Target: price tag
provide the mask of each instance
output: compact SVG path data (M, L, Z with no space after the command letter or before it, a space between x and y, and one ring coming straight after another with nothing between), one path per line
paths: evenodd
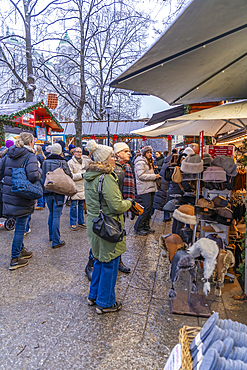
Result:
M182 365L182 349L181 344L177 344L173 349L168 359L164 368L164 370L180 370L180 369Z

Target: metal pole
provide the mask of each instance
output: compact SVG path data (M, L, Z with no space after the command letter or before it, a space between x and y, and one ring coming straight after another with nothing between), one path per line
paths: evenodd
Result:
M107 144L109 147L110 143L110 136L109 125L110 117L110 113L108 113L108 123L107 128L108 140Z

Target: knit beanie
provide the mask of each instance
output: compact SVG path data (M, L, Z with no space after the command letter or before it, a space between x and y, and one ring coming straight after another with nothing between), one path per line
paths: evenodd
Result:
M98 144L94 141L96 140L91 140L89 141L88 141L86 146L89 151L93 154L94 161L97 162L103 162L109 157L113 150L111 147L104 145Z
M75 148L75 145L71 144L69 146L69 151L74 148Z
M189 154L183 161L181 167L181 171L185 173L193 174L197 174L203 172L203 162L201 158L198 154Z
M60 144L61 148L62 148L62 152L64 152L66 145L64 141L62 140L60 140L56 143Z
M8 148L14 145L14 142L11 140L7 140L5 144L6 148Z
M193 154L195 154L192 148L188 147L186 147L183 152L183 153L188 155Z
M61 155L62 153L62 148L60 144L58 143L54 143L56 144L51 145L50 150L52 154L54 154Z
M122 142L117 142L119 143L115 143L114 146L114 153L116 154L123 150L128 149L129 151L129 147L126 143Z
M153 150L151 146L146 146L142 149L141 150L141 155L143 156L149 151L151 151L152 153Z

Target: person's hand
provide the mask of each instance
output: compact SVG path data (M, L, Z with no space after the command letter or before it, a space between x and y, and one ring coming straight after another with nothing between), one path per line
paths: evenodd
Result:
M156 179L160 178L162 177L158 174L156 174Z
M133 206L135 204L135 200L132 198L127 198L127 200L129 200L132 204Z

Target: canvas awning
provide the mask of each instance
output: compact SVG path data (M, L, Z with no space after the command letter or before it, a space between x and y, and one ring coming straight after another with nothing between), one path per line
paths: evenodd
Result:
M234 102L199 111L194 113L173 118L168 121L160 123L138 130L130 131L134 134L144 135L147 137L151 137L159 135L175 135L198 136L199 132L203 130L205 136L216 136L238 128L247 128L247 100Z
M147 52L129 68L111 83L112 87L131 90L160 97L170 104L187 104L193 102L217 101L222 100L247 98L247 53L246 49L247 29L247 0L194 0L183 12L180 16Z

